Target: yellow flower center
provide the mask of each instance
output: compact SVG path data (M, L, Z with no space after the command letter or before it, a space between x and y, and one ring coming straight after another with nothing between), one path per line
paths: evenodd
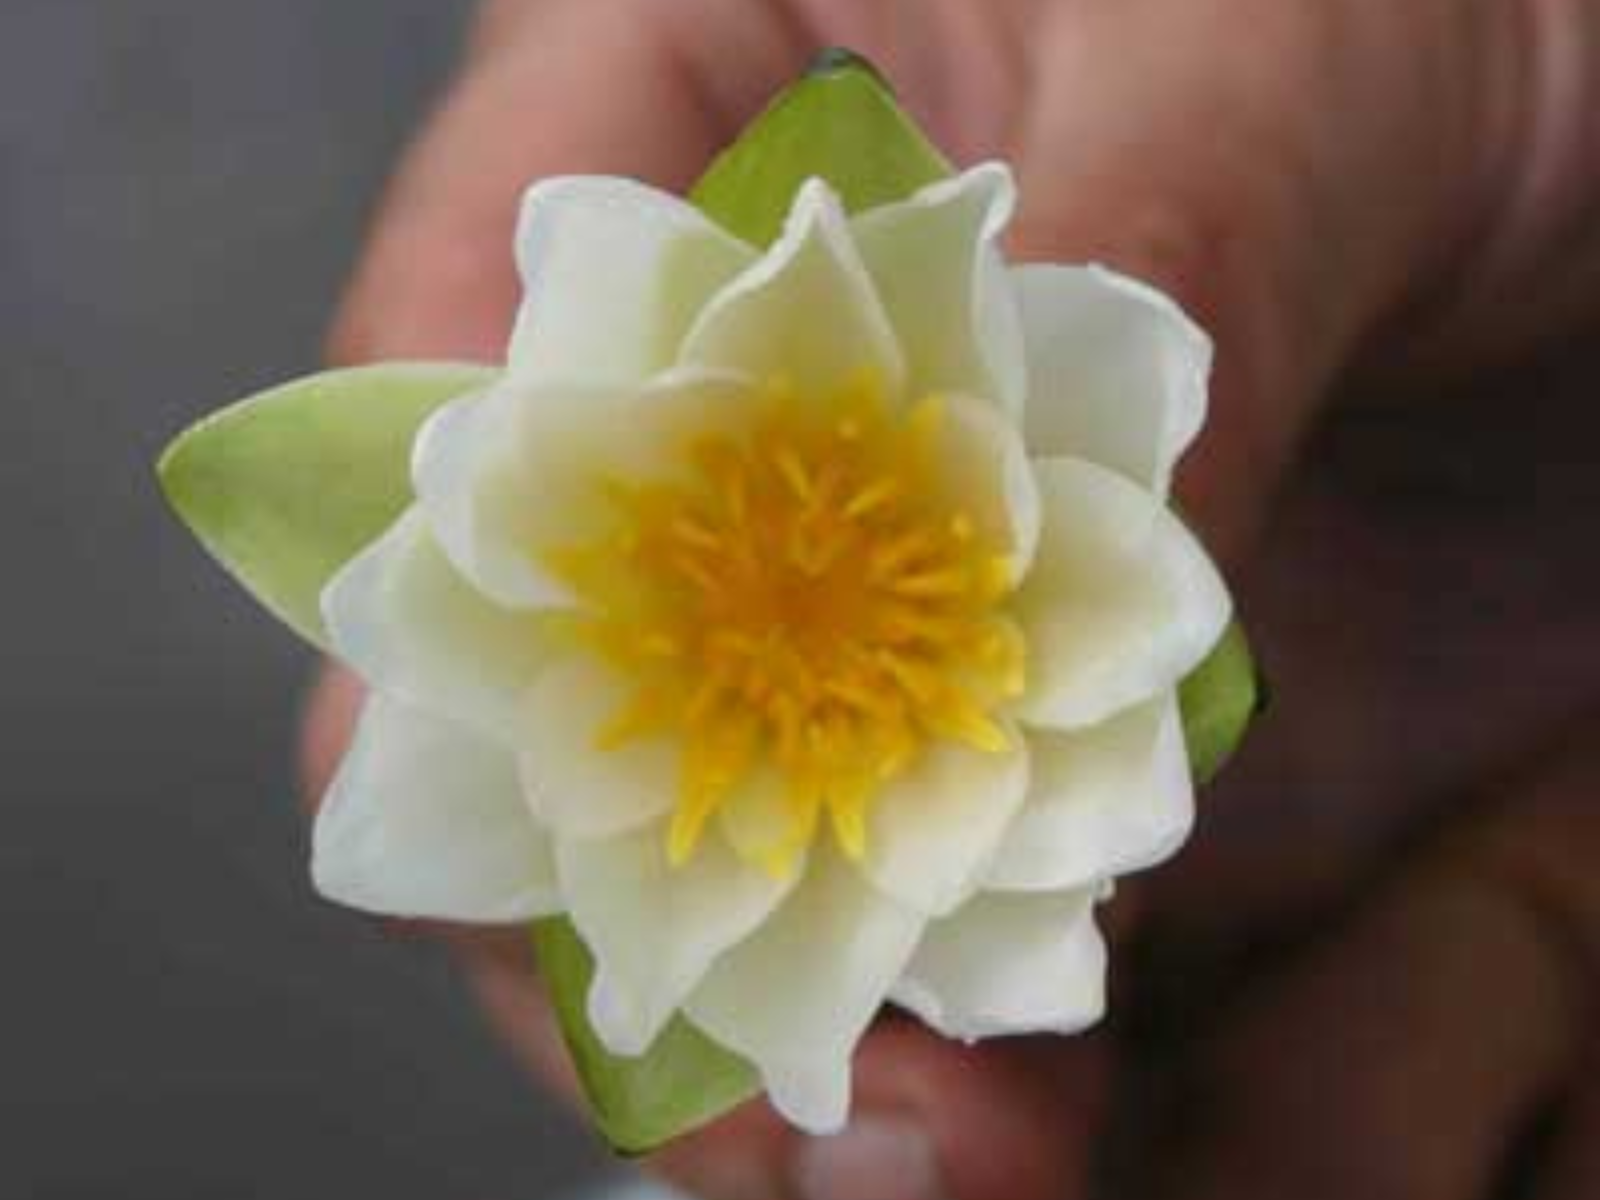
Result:
M618 519L616 537L547 556L586 604L577 626L581 638L632 681L632 697L595 736L605 750L645 736L678 738L682 765L667 850L674 865L690 858L709 819L744 788L775 786L781 833L755 854L769 869L786 872L826 815L841 849L858 858L866 845L866 815L875 793L908 769L930 741L944 739L996 754L1010 750L1010 739L992 715L997 704L1021 691L1024 656L1019 633L998 608L1012 584L1012 566L951 492L940 466L942 405L933 397L894 413L868 380L829 400L800 399L773 383L744 430L704 434L685 445L684 469L665 481L605 484Z

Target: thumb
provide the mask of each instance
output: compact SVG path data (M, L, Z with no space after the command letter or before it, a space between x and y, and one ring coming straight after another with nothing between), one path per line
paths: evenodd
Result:
M1109 1045L1103 1038L1021 1039L967 1046L945 1040L910 1019L880 1019L857 1050L852 1121L840 1135L806 1138L761 1103L744 1106L698 1135L681 1140L652 1158L651 1168L709 1200L1071 1200L1086 1194L1091 1138L1108 1098Z

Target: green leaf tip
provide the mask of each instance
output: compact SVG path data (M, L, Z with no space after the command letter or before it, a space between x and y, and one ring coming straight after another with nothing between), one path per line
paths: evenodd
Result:
M799 187L810 177L822 178L834 188L847 212L857 212L905 198L923 186L949 176L952 167L901 108L883 78L868 60L847 50L829 50L820 55L806 74L778 95L752 125L717 158L690 194L691 201L735 235L760 247L770 244L780 231Z
M262 393L206 417L174 440L159 459L155 473L169 504L213 556L266 607L309 642L327 649L319 602L322 589L335 572L386 529L412 500L409 470L411 441L427 416L450 398L487 386L496 372L468 364L395 363L319 373Z
M817 52L808 65L804 73L807 78L843 71L857 70L866 72L873 76L884 90L893 95L892 84L874 62L864 55L847 47L839 46L829 46Z
M623 1058L607 1052L588 1022L585 1005L593 972L592 958L568 919L555 917L536 922L532 932L540 970L600 1133L615 1151L628 1156L644 1154L710 1121L760 1092L759 1079L750 1064L714 1043L680 1017L675 1017L642 1057Z
M1205 659L1182 681L1179 691L1180 707L1193 775L1197 784L1203 784L1215 777L1245 737L1252 720L1265 708L1267 691L1240 623L1234 622Z

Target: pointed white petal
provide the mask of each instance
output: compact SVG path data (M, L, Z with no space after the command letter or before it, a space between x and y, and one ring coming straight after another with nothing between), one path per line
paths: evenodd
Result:
M1175 698L1169 695L1124 711L1095 726L1069 732L1038 729L1029 734L1033 776L1027 800L1008 829L985 879L986 887L1029 891L1071 888L1150 867L1172 855L1186 839L1195 820L1193 790L1180 715Z
M980 881L1006 829L1021 807L1028 789L1029 759L1020 731L1010 730L1015 749L992 755L946 741L927 746L906 774L898 778L870 801L865 852L860 868L880 889L906 906L931 915L944 915L966 900Z
M366 701L354 740L318 814L313 831L313 878L319 891L332 900L375 913L476 922L522 922L559 908L550 842L523 804L509 751L458 726L423 713L376 693Z
M1031 266L1014 269L1011 279L1020 299L1027 352L1029 383L1026 422L1028 448L1034 456L1070 456L1089 460L1119 472L1165 498L1175 464L1204 423L1212 352L1211 340L1168 297L1143 284L1100 267Z
M723 954L685 1004L686 1015L712 1038L750 1060L759 1070L773 1104L793 1122L813 1133L836 1132L847 1119L852 1051L914 950L924 919L873 889L831 850L818 845L801 884L756 933Z
M687 863L675 868L666 859L666 829L660 824L614 838L558 839L556 856L563 897L576 927L595 959L596 970L589 997L589 1016L597 1034L614 1054L637 1055L644 1052L720 953L752 932L794 886L795 874L781 879L741 862L714 831L704 837Z
M907 200L873 209L852 221L852 231L906 356L909 396L963 392L999 405L1013 420L1020 420L1026 387L1026 365L1022 328L1012 285L996 244L1015 207L1015 187L1008 168L991 162L925 188Z
M1041 536L1033 567L1017 596L1015 612L1028 644L1028 687L1016 710L1025 723L1072 730L1093 724L1125 708L1169 691L1204 657L1226 628L1232 608L1225 587L1203 548L1159 499L1111 470L1079 459L1057 458L1034 461L1042 508Z
M1039 894L981 894L953 914L930 925L894 993L895 1001L947 1036L971 1041L997 1035L1037 1032L1073 1033L1095 1023L1105 1012L1106 949L1092 917L1098 888Z
M757 257L753 249L731 237L684 200L627 179L589 176L548 179L532 186L524 200L517 240L517 258L525 290L508 354L509 369L526 378L626 383L640 381L672 365L681 340L707 299Z
M487 600L454 570L439 548L415 506L388 531L338 571L322 593L323 614L334 651L372 686L435 714L461 721L501 742L514 739L516 700L550 656L544 622L536 614L502 608Z
M898 396L904 381L904 361L893 331L854 244L834 193L817 179L801 187L782 234L762 258L711 299L687 335L681 351L681 362L738 371L759 379L784 379L803 396L829 395L865 370L877 376L890 396Z
M617 515L604 496L607 481L648 478L670 468L687 431L733 419L748 410L749 384L730 375L671 370L642 385L609 386L502 379L491 392L454 401L434 415L424 427L414 447L413 476L418 497L439 542L458 570L488 596L509 607L562 607L572 604L570 589L551 572L543 554L600 538Z
M1018 429L1010 419L991 404L963 395L953 394L943 398L943 423L940 442L941 466L952 501L971 518L987 544L1008 555L1017 579L1026 574L1036 550L1040 525L1040 501L1032 467Z
M659 738L631 741L612 748L601 748L601 733L626 707L633 694L628 682L594 656L572 654L561 657L542 672L523 698L520 713L518 767L528 802L544 823L564 838L607 837L632 829L663 815L674 803L678 781L679 752L674 744Z

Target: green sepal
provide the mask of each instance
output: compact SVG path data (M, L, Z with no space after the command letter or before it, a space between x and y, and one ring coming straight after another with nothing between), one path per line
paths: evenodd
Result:
M1179 689L1180 709L1193 777L1199 786L1212 780L1241 742L1253 718L1264 706L1264 690L1243 628L1236 620L1201 663L1182 682Z
M328 649L318 602L322 589L337 570L387 528L411 501L410 449L417 430L431 412L454 397L489 386L497 372L466 364L397 363L320 373L268 391L214 413L179 436L158 461L157 476L170 504L215 558L264 605L315 646Z
M714 162L690 193L689 200L730 232L756 246L770 245L780 231L800 186L811 176L830 183L849 214L901 200L925 185L951 176L951 166L898 105L891 90L867 60L846 50L828 50L819 55L806 75L775 98L767 108Z
M586 1002L594 967L591 956L568 919L557 916L534 923L532 934L540 969L599 1131L616 1151L630 1155L643 1154L715 1118L760 1092L759 1078L752 1067L706 1037L681 1017L675 1017L643 1056L631 1059L614 1055L601 1044L586 1016Z

